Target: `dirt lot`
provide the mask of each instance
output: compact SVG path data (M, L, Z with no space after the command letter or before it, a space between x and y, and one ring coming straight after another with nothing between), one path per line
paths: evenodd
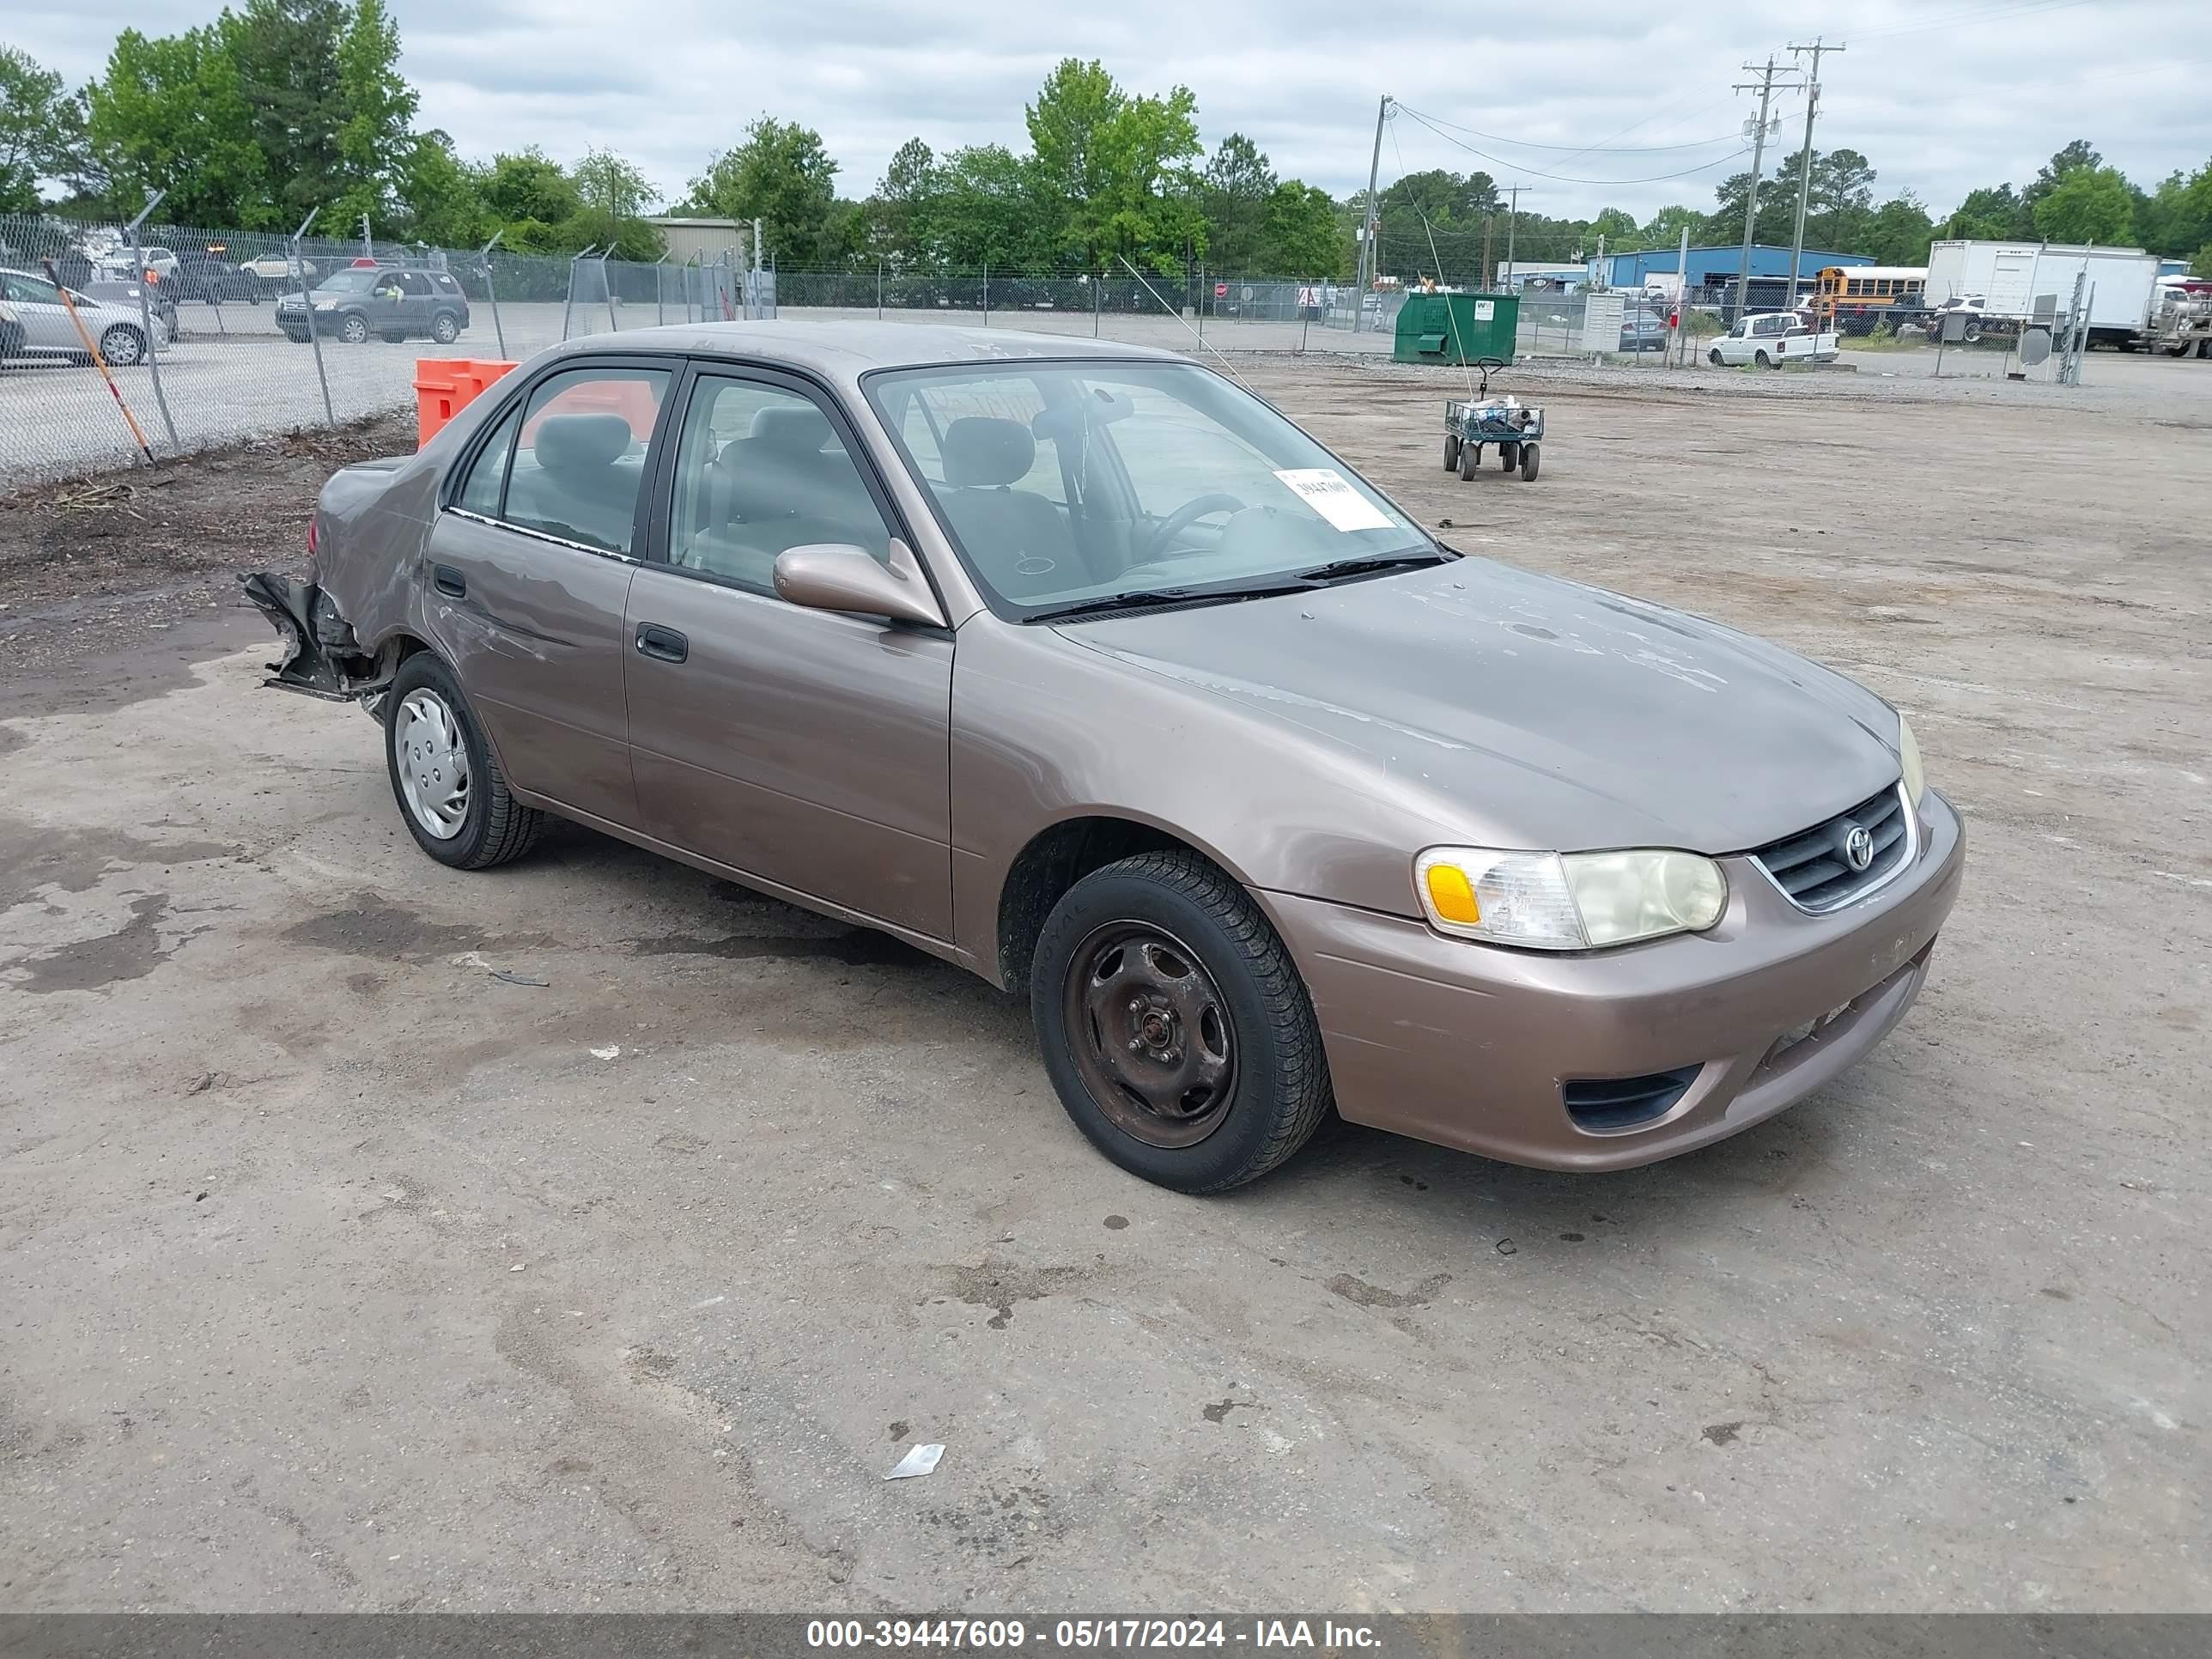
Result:
M389 799L374 729L356 713L258 690L266 633L209 573L288 553L325 449L260 451L129 498L175 532L140 558L116 507L11 505L0 520L0 1605L15 1607L1194 1607L2212 1609L2212 1321L2206 1304L2212 917L2205 404L2195 393L2080 413L2057 397L1612 381L1553 385L1542 479L1456 481L1437 466L1439 379L1279 359L1245 372L1458 544L1714 615L1837 664L1905 706L1972 836L1968 885L1917 1010L1876 1054L1818 1097L1722 1147L1633 1175L1540 1175L1346 1128L1255 1188L1200 1202L1139 1185L1091 1155L1049 1097L1019 1007L954 970L580 832L495 875L448 873L410 847ZM897 1454L923 1439L950 1447L931 1478L884 1485Z

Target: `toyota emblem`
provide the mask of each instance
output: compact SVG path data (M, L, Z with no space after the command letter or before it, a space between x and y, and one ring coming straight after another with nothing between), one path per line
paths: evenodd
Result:
M1873 838L1869 830L1863 826L1853 825L1844 842L1844 854L1850 868L1855 872L1863 872L1870 866L1874 854Z

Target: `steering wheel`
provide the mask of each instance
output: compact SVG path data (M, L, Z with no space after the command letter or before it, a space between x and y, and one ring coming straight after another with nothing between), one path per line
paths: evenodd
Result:
M1156 527L1133 562L1139 565L1151 562L1161 556L1176 536L1200 518L1217 512L1236 513L1243 510L1245 505L1240 499L1224 493L1212 493L1195 497L1174 511Z

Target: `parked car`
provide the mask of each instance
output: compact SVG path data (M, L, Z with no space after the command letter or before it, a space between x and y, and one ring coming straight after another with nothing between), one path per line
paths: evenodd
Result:
M240 271L259 283L264 292L286 289L303 280L313 281L321 273L314 260L301 259L296 270L293 260L286 255L270 255L243 261L239 267Z
M1739 320L1729 332L1715 339L1708 349L1708 360L1713 366L1741 366L1753 364L1761 368L1778 368L1794 362L1834 361L1838 354L1838 338L1832 330L1816 334L1795 311L1752 313Z
M132 315L137 313L142 285L128 281L100 280L85 284L81 291L103 306ZM149 313L156 321L161 344L167 344L178 337L179 331L175 304L161 284L145 284L145 296Z
M349 267L333 273L313 291L313 329L323 336L354 343L364 343L373 336L393 343L417 335L450 344L467 328L471 318L466 297L455 279L447 271L391 265ZM309 341L308 300L295 291L278 301L275 317L281 330L297 343Z
M21 355L24 337L21 324L15 311L3 297L0 297L0 365ZM0 294L4 294L4 287L0 287Z
M1663 354L1668 343L1668 331L1664 313L1642 310L1625 313L1621 326L1619 348L1622 353Z
M246 579L283 641L278 684L365 704L380 720L398 815L426 855L465 870L517 858L557 813L841 920L883 930L1027 999L1052 1085L1081 1131L1124 1169L1187 1192L1231 1188L1289 1157L1328 1113L1510 1161L1575 1170L1635 1166L1717 1141L1780 1111L1872 1048L1915 1000L1961 878L1964 834L1896 709L1840 675L1713 623L1451 550L1278 411L1208 368L1168 353L1053 336L915 325L742 323L641 330L556 346L468 404L415 456L348 467L325 485L311 520L312 577Z
M205 255L190 255L179 259L173 270L157 274L157 286L175 299L198 301L210 303L240 301L258 305L266 292L259 280L222 259Z
M44 276L17 270L0 269L0 295L15 315L23 334L19 353L22 357L88 361L83 341L88 334L104 359L113 366L131 366L144 361L152 344L167 345L169 337L160 319L154 320L155 340L149 343L135 301L102 301L86 292L69 290L77 312L74 322L59 289Z
M133 281L141 271L152 271L164 277L175 271L179 264L179 256L167 247L151 246L140 247L135 267L132 251L127 243L117 243L107 247L94 262L98 280Z

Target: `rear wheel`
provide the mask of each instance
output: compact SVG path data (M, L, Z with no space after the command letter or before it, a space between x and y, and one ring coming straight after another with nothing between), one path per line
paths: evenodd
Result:
M147 355L144 336L134 326L118 324L109 328L100 336L100 349L101 356L109 365L127 367L137 364Z
M425 650L406 659L386 694L385 708L388 771L401 814L419 847L441 863L460 869L481 869L507 861L527 851L543 831L544 814L515 802L479 724L450 668Z
M1766 351L1762 349L1756 353L1756 365L1762 369L1770 368L1773 366L1772 362Z
M1461 439L1455 434L1446 434L1443 444L1443 465L1445 470L1451 471L1457 467L1461 446Z
M1035 954L1030 1000L1045 1066L1066 1110L1092 1144L1125 1170L1188 1194L1218 1192L1258 1177L1297 1151L1317 1127L1332 1103L1327 1066L1310 999L1282 942L1245 890L1219 870L1190 851L1144 854L1099 869L1073 885L1048 917Z
M1531 443L1523 445L1521 453L1521 476L1523 482L1532 482L1537 477L1540 466L1540 445Z
M1510 472L1519 465L1519 445L1508 443L1498 446L1499 461L1501 471Z
M458 319L450 311L438 313L432 325L432 338L440 344L452 344L458 339L460 329Z
M1480 465L1481 445L1469 442L1462 444L1458 459L1459 475L1462 481L1472 479Z

